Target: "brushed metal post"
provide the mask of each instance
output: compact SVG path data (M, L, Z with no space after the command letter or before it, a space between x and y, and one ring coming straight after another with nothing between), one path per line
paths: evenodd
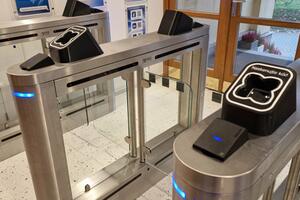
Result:
M292 159L292 163L290 169L287 181L287 185L285 190L284 199L285 200L293 200L295 199L297 194L299 194L300 190L299 186L300 182L300 152L298 152L298 154Z
M54 86L54 82L50 82L39 85L24 87L17 87L13 81L10 82L13 87L13 91L24 92L30 92L35 94L35 96L31 98L22 98L14 97L20 121L20 124L25 148L29 164L37 200L72 200L72 194L70 185L69 176L63 138L62 130L57 103L55 90Z
M204 98L206 82L207 67L208 45L209 39L208 35L202 38L200 43L201 47L201 48L194 50L192 56L192 64L191 81L190 85L192 89L193 93L192 103L191 108L192 115L191 116L191 121L192 125L198 123L203 118L203 114Z
M178 114L179 124L186 128L188 128L190 125L190 98L193 96L189 94L191 94L194 92L192 91L186 91L186 86L184 93L180 92L179 97L179 105ZM189 84L191 79L192 67L192 52L188 52L183 55L182 62L181 72L180 76L180 80L184 83Z
M204 36L201 40L199 48L191 52L185 53L183 56L183 63L181 71L181 81L190 86L191 91L180 94L179 105L179 123L185 127L188 127L199 122L202 119L203 115L204 97L206 80L207 60L208 36Z
M98 39L98 43L103 44L101 43L106 43L111 41L110 27L109 18L107 18L102 22L103 24L103 26L102 26L98 29L95 31L95 34ZM102 83L102 85L104 85L106 90L108 90L104 92L108 95L108 101L109 111L111 112L115 110L116 109L115 90L114 81L113 79L111 80L107 80L107 81Z
M43 53L48 54L49 54L49 49L47 45L47 39L46 38L42 38L41 41L43 52Z
M275 185L275 180L269 187L266 192L265 192L263 196L263 200L272 200L273 198L273 193Z
M138 121L139 139L139 143L140 157L140 161L141 163L145 163L145 129L144 122L145 124L144 107L144 89L141 83L142 83L143 77L143 69L141 68L139 68L137 72L137 94L138 102L137 100L138 108Z
M126 78L127 98L127 103L128 123L128 130L130 141L129 146L130 152L130 156L133 157L137 157L137 146L136 119L136 112L135 105L136 107L135 95L134 76L134 72L130 72L132 73L127 74Z

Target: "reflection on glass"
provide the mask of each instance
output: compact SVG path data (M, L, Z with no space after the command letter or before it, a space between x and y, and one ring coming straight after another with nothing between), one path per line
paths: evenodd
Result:
M208 58L208 67L210 68L214 68L215 59L216 45L217 36L218 26L218 21L216 20L204 19L194 18L193 17L194 21L204 24L208 24L210 26L209 35L209 41Z
M275 27L255 25L245 24L241 24L240 28L237 52L234 70L234 73L237 74L248 64L252 62L259 61L263 62L276 64L285 66L291 63L294 59L296 52L299 38L300 30L290 29Z
M220 5L220 0L177 0L177 9L182 10L188 10L204 12L208 12L219 13Z
M23 62L25 57L26 60L31 57L37 53L42 52L41 44L40 41L33 41L29 42L25 42L21 44L14 45L0 46L0 61L1 59L0 66L0 97L2 96L4 98L0 98L0 136L2 131L6 129L12 128L18 124L18 119L17 114L12 96L12 93L10 89L9 84L6 73L7 69L11 66L16 65ZM10 131L9 129L5 131Z
M125 81L118 77L115 81L115 86L112 91L107 91L105 84L98 84L69 94L63 97L58 97L62 125L65 132L64 139L70 178L71 184L73 191L77 184L83 180L111 164L125 155L129 153L129 147L124 139L128 134L127 101L126 97L127 93ZM116 100L113 102L109 101L112 99Z
M300 1L298 0L259 0L261 1L255 0L247 0L246 2L242 4L242 16L256 17L263 18L267 18L276 20L287 21L299 21L300 19Z
M165 132L169 129L179 124L179 113L180 95L184 96L187 95L187 104L183 105L189 108L186 109L190 109L190 106L192 97L192 93L190 87L184 83L177 85L178 79L167 77L162 77L159 72L162 68L162 64L160 65L152 66L147 69L144 74L144 79L149 80L155 79L155 83L151 82L151 87L145 89L145 130L146 142L147 142ZM176 72L172 72L180 79L181 74L181 70ZM179 62L181 62L182 57L178 57L175 59ZM190 116L186 121L187 124L189 124ZM169 74L174 77L174 74Z

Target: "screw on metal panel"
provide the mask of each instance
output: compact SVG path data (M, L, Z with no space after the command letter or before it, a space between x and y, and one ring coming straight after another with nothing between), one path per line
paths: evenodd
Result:
M151 148L150 148L146 146L144 146L144 152L148 155L152 153L152 152Z
M85 192L87 192L91 190L91 188L89 184L86 184L85 187Z

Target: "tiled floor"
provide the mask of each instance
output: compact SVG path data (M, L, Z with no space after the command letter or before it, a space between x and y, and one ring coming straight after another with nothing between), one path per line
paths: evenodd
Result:
M80 127L64 134L65 147L67 156L71 185L73 187L82 179L93 174L97 171L110 164L127 153L128 153L128 146L124 141L124 137L127 136L128 129L127 124L127 113L126 94L121 94L116 97L116 110L92 122L87 126ZM178 111L178 91L172 90L153 84L152 87L145 91L145 105L146 109L145 116L146 120L145 124L147 141L163 132L177 123ZM0 200L17 200L21 199L34 200L35 198L34 191L27 161L26 155L24 152L15 156L0 163ZM219 104L210 103L205 105L210 109L215 109L219 108ZM154 187L153 190L159 190L159 187ZM151 197L146 193L145 198ZM211 92L207 91L207 98ZM164 200L164 197L159 198Z
M127 135L127 131L126 94L117 95L116 102L117 107L115 111L107 115L92 122L87 126L80 127L65 134L64 137L69 169L71 185L73 186L80 180L92 174L115 161L117 159L128 153L128 147L123 138ZM178 100L178 91L167 89L154 84L150 89L146 90L145 98L146 110L146 123L145 123L147 139L148 140L156 136L162 132L176 124L177 120ZM0 163L0 200L35 200L31 177L25 153L21 153ZM156 200L160 199L164 200L171 199L171 176L169 175L140 197L139 200ZM211 101L211 91L207 90L205 94L205 102L204 117L220 108L220 104Z
M138 200L171 200L172 198L172 189L171 178L172 180L171 174L159 182L140 197L139 196ZM212 91L206 89L205 94L204 111L203 116L204 118L221 108L221 104L217 103L211 101L211 97Z

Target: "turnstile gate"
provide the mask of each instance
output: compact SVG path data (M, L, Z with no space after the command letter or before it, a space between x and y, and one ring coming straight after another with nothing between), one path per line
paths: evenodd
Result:
M45 68L29 72L21 70L18 65L8 68L8 74L19 116L25 146L37 199L46 200L93 199L135 199L148 188L141 181L146 178L153 180L163 178L154 173L155 169L151 166L157 166L170 156L172 152L172 144L176 136L191 125L196 123L202 118L203 102L206 75L208 40L209 27L205 25L203 27L195 29L191 32L176 36L169 36L153 33L133 39L128 39L101 45L104 54L94 58L68 64L58 64ZM129 136L125 139L129 143L130 151L128 155L79 183L76 187L71 189L70 184L65 150L58 106L56 98L119 76L127 81L128 117ZM191 89L192 95L183 93L179 95L178 121L176 125L172 127L162 134L148 142L145 141L144 112L144 89L149 87L154 74L149 81L144 78L144 68L177 56L183 54L183 67L181 73L181 79L177 84L178 90L183 90L183 85L187 84Z
M75 17L51 16L30 19L5 22L0 22L0 48L8 48L7 45L15 45L19 43L23 43L32 41L41 40L42 49L44 53L48 53L47 39L54 37L73 25L81 25L89 28L96 40L100 43L110 42L110 32L108 11L103 13L100 13ZM0 74L0 111L0 161L8 158L24 150L21 134L16 112L8 82L5 73ZM80 106L76 109L76 104L79 104L84 101L84 96L80 91L75 94L68 95L59 99L60 105L60 109L63 114L65 122L64 130L67 131L77 127L81 124L79 123L71 123L69 117L70 116L80 117L85 116L85 112ZM114 93L113 81L110 81L96 86L92 93L97 93L99 97L98 101L105 108L102 113L98 113L98 117L112 111L114 108ZM0 66L5 69L8 66ZM7 56L7 54L2 55ZM7 71L3 69L2 71Z
M173 178L173 200L192 199L219 200L257 200L262 194L264 200L269 200L273 199L274 186L276 178L283 168L292 160L292 162L284 196L279 198L286 200L298 200L300 197L299 189L300 179L300 164L299 160L300 154L300 76L300 59L289 66L295 69L298 75L297 82L297 111L293 114L270 136L258 137L252 135L249 141L224 162L221 162L206 155L194 149L193 144L213 120L220 117L220 111L213 114L179 136L174 143L175 170ZM287 101L286 106L289 106Z

